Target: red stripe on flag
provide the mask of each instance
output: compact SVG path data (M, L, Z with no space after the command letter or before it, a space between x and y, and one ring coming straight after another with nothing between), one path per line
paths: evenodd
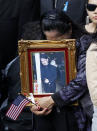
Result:
M11 105L7 113L6 112L6 116L14 120L16 120L23 109L27 103L28 103L30 102L26 99L23 99L19 104L18 106L14 104Z

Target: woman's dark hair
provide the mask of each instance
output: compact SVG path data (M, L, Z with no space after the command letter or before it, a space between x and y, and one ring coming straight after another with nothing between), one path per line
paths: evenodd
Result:
M42 37L42 33L40 25L40 21L34 21L36 22L31 22L24 25L23 28L23 29L22 33L23 31L22 35L22 39L27 40L37 40L44 39Z
M52 10L44 14L41 18L41 27L43 32L45 31L56 30L62 34L68 33L70 30L71 28L72 30L72 38L76 38L74 39L81 37L84 33L85 35L85 31L71 20L65 13L64 11L58 10Z

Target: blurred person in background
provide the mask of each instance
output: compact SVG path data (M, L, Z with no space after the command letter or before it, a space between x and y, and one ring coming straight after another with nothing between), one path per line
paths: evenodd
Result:
M7 91L6 84L2 76L2 71L10 61L14 59L16 56L17 48L18 48L17 44L19 39L21 39L22 29L23 25L29 22L39 20L40 18L40 5L39 0L7 0L0 0L0 44L1 42L0 47L0 96L1 94L0 102L0 106L1 104L7 96Z

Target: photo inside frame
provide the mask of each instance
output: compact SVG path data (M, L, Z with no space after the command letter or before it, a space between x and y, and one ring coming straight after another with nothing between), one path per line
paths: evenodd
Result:
M62 88L67 85L69 77L68 62L68 51L65 49L60 49L62 50L57 49L56 51L54 48L54 51L48 51L50 50L35 52L37 51L31 50L28 51L29 63L29 69L30 69L29 73L29 77L31 81L30 82L30 88L31 92L35 95L51 94L56 92Z

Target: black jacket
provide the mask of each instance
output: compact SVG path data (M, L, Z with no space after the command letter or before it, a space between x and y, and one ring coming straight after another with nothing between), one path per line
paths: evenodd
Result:
M40 5L39 0L6 0L0 0L0 69L5 68L6 64L10 62L13 58L15 58L17 47L18 38L19 39L21 39L22 27L22 26L28 22L32 21L39 20L40 16Z
M67 13L66 11L67 15L71 17L71 19L80 24L84 24L86 19L86 11L85 6L86 0L40 0L40 2L41 6L40 4L41 10L40 9L41 13L42 16L43 13L55 8L58 9L63 10L65 2L68 1L69 2L67 10Z

